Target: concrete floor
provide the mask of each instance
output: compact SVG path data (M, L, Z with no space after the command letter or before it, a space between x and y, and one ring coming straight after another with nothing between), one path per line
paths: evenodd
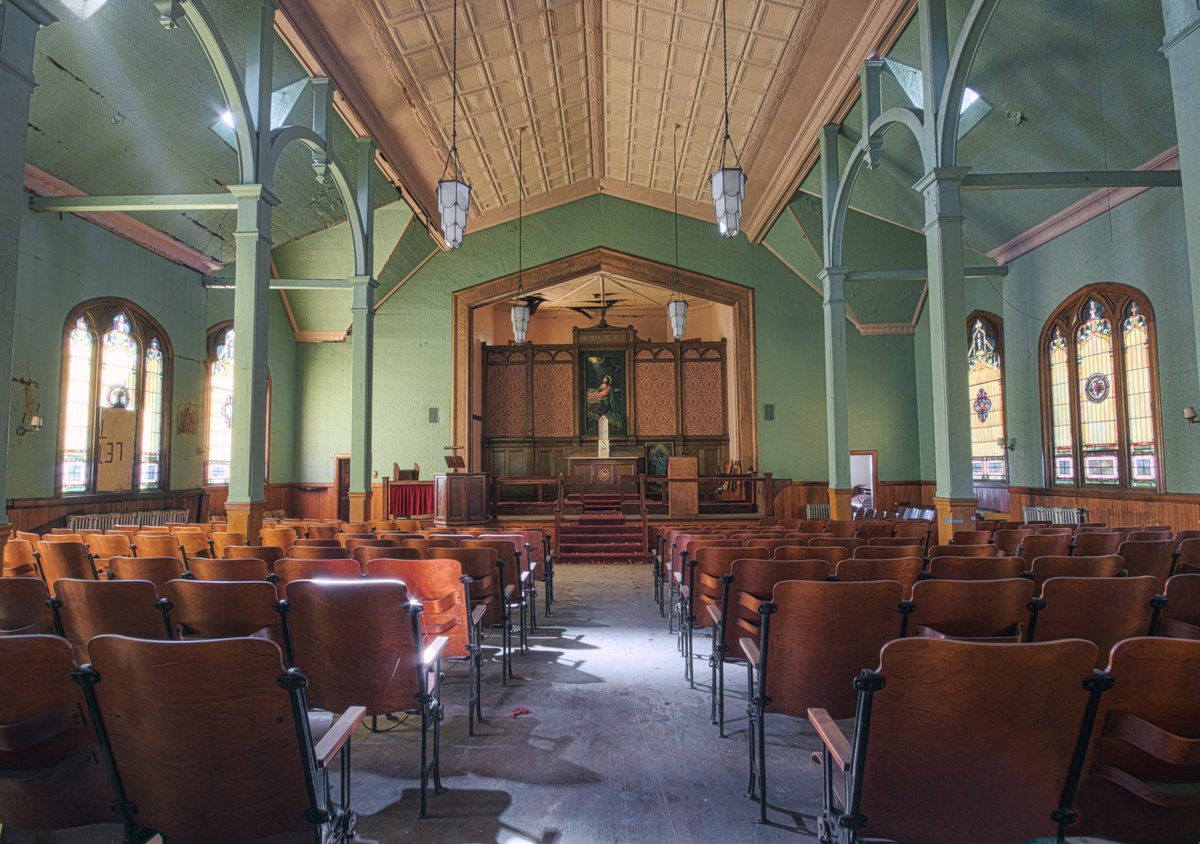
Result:
M594 842L802 842L815 840L815 817L821 801L820 772L808 756L820 743L805 722L768 715L769 826L756 825L757 804L746 797L748 763L743 670L737 665L727 672L727 738L722 740L709 722L707 659L697 659L695 691L682 679L683 663L655 606L649 566L563 566L556 570L556 606L530 641L531 653L514 655L515 680L501 687L498 663L485 666L484 714L490 721L467 738L465 669L453 668L445 686L442 767L446 795L430 796L430 818L418 820L419 731L411 721L389 734L354 734L354 801L361 842L495 842L499 844L590 844ZM706 636L697 639L696 652L707 656L710 644ZM515 706L526 706L531 714L509 718Z

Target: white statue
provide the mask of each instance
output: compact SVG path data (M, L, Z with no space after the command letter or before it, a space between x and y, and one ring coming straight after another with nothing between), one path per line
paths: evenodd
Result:
M609 418L605 415L600 415L598 422L598 457L602 458L606 458L610 456L609 428Z

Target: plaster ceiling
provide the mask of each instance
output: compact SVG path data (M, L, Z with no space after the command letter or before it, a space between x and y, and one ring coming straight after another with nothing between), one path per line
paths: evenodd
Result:
M667 302L677 296L673 290L618 275L593 273L575 279L538 290L537 295L543 298L538 310L565 310L580 306L598 315L597 303L603 300L615 303L608 312L661 309L665 315ZM706 300L691 296L684 296L690 307L701 307L711 304Z

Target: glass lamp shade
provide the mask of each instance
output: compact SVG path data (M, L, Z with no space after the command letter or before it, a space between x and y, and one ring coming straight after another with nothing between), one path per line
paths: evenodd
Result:
M517 343L525 343L527 331L530 315L530 309L528 305L524 303L516 303L511 306L510 312L514 338Z
M733 237L738 234L744 196L745 176L741 168L721 168L714 173L711 178L713 200L720 234L725 237Z
M680 299L673 299L667 303L668 314L671 325L673 336L676 341L680 341L684 338L686 331L686 319L688 307L687 301Z
M438 182L438 200L441 217L441 228L447 243L453 250L461 245L467 222L471 189L469 185L457 179L449 179Z

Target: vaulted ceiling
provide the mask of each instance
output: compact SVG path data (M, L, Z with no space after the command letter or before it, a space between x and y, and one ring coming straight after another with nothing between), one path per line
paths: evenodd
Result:
M724 75L720 0L458 0L458 147L473 194L472 230L515 217L522 182L529 212L605 192L666 209L674 202L673 146L678 144L680 210L703 220L712 217L708 178L720 161ZM748 175L747 231L760 235L775 217L809 165L817 127L828 119L854 83L859 63L897 32L914 4L904 0L737 0L728 4L730 130ZM281 8L322 71L328 73L371 132L423 215L435 220L434 186L442 173L451 140L454 0L281 0Z

